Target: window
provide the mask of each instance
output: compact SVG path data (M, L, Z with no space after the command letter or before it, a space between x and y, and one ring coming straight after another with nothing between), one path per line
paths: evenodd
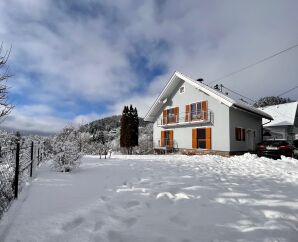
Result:
M181 94L185 92L185 86L184 85L179 88L179 93Z
M165 131L161 131L161 147L166 147L164 146L172 147L173 145L173 130L169 130Z
M200 120L207 120L208 118L207 105L207 101L200 101L202 102L192 103L190 106L190 119L191 121Z
M196 129L192 129L192 148L198 149L196 148L203 149L211 149L211 128L194 128Z
M175 121L175 112L173 107L172 109L168 109L167 112L167 117L168 123L174 123Z
M197 129L198 144L198 148L205 149L206 147L206 129L205 129L199 128L201 129Z
M245 141L245 136L246 132L245 129L236 127L235 130L235 137L236 141Z
M179 108L178 107L169 109L163 111L163 124L175 123L179 122L178 121Z

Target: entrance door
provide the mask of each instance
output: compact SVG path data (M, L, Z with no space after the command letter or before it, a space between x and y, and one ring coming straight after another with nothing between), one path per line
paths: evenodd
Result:
M249 130L247 130L247 134L248 150L250 151L254 151L255 149L255 131Z

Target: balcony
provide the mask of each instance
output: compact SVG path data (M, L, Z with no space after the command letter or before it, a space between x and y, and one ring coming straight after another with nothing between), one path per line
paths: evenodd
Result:
M178 150L178 144L175 140L165 139L167 138L163 139L164 140L158 139L153 141L154 150L157 151L159 150L162 153L173 152L177 150Z
M160 127L164 127L181 125L185 125L195 123L212 123L213 117L213 113L209 110L207 111L196 112L188 113L178 113L177 115L173 114L168 115L158 119L157 124Z

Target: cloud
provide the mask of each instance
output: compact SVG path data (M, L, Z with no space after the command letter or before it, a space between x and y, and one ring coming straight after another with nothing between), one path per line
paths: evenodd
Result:
M54 133L58 132L63 129L66 125L70 125L79 126L85 124L102 117L95 113L91 113L83 115L79 115L71 119L67 119L55 116L55 110L49 106L45 105L34 105L30 106L26 105L20 108L16 107L10 115L1 120L1 126L7 128L15 130L23 130L35 132L35 131L39 131L47 133Z
M26 123L32 120L31 113L22 111L27 104L33 110L41 104L51 109L46 113L38 115L32 127L54 129L50 126L51 121L55 130L67 123L82 119L89 120L111 114L120 114L124 105L131 104L138 107L140 115L144 115L173 72L177 70L194 78L202 77L208 82L289 46L297 43L298 31L296 25L298 18L296 11L298 5L297 1L251 1L247 2L227 1L200 1L192 0L181 2L167 0L142 2L134 0L112 1L62 1L5 0L0 2L1 19L0 24L0 39L8 45L12 43L13 51L10 59L11 71L14 76L10 83L12 100L17 107L13 118L8 119L11 125L22 125L27 128ZM253 99L269 95L276 95L296 85L297 75L298 48L264 63L219 82ZM294 99L298 99L297 92L292 92L288 95ZM96 106L105 107L97 111Z
M60 130L64 127L67 122L67 120L60 118L55 116L51 107L44 105L35 105L31 106L24 106L20 108L16 107L10 115L1 120L1 126L12 129L16 130L37 131L47 132L51 133L52 132L56 132Z

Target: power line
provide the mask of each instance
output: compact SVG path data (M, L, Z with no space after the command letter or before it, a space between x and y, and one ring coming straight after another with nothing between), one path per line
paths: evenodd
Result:
M220 86L226 89L235 94L247 99L248 100L252 101L252 102L256 103L257 101L243 95L224 86L222 85ZM267 106L264 108L267 108L271 110L271 111L276 113L276 114L280 116L284 116L290 118L292 117L285 113L282 113L277 110L271 106ZM292 90L293 90L298 87L297 85L294 89L293 87Z
M264 58L258 61L248 65L240 69L227 74L221 77L217 78L213 81L209 82L209 84L211 84L217 81L225 79L240 72L250 68L268 60L277 56L281 54L291 50L297 47L298 47L298 44L296 44L294 45L289 47L274 54Z
M231 92L244 98L253 102L256 102L256 100L254 100L239 93L230 89L231 88L227 88L226 86L220 85Z
M292 91L297 88L298 88L298 85L294 87L276 96L282 96Z

